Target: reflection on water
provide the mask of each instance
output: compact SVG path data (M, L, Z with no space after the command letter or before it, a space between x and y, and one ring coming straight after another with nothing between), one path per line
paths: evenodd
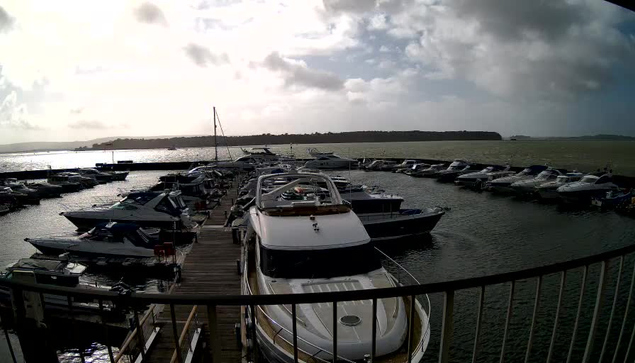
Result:
M422 158L444 160L459 158L474 162L500 164L510 163L517 166L536 164L586 171L594 171L610 162L616 174L635 175L635 143L626 141L464 141L431 141L425 142L353 143L291 145L271 145L272 152L283 154L292 154L300 158L310 158L306 149L313 148L334 152L344 157L371 158L391 157L398 158ZM87 151L79 152L67 151L59 152L0 154L0 171L45 169L50 165L54 168L68 168L93 166L97 163L101 163L122 160L132 160L136 162L152 162L214 160L214 148L184 148L172 151L163 149L131 150L101 151ZM219 158L224 159L244 155L239 147L218 148Z
M74 348L58 351L58 359L60 363L81 363L83 358L83 362L90 363L110 362L109 352L108 351L107 346L99 343L93 343L89 346L82 349L78 349ZM118 347L112 347L114 357L118 352ZM119 362L127 362L127 358L123 360Z

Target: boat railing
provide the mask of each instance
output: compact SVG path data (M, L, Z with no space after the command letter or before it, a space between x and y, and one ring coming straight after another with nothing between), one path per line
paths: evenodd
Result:
M439 317L431 320L441 322L434 327L426 354L437 354L439 363L448 362L451 354L455 360L458 353L469 355L460 361L528 361L537 359L552 362L632 361L635 336L632 301L635 278L633 263L635 252L635 244L610 251L568 261L491 275L439 282L398 286L387 288L311 293L261 295L235 295L131 293L122 295L112 291L96 291L0 279L0 285L12 291L17 333L33 324L19 324L34 319L39 315L27 314L26 309L33 309L34 305L25 308L23 295L49 294L66 297L71 305L73 299L93 299L98 301L103 314L103 302L110 302L121 308L165 304L172 306L204 306L207 310L207 328L210 332L208 346L215 361L220 361L221 346L219 322L216 318L218 307L236 306L255 312L257 307L289 304L292 312L292 326L289 338L296 362L299 353L296 313L299 304L333 303L333 327L338 327L337 303L370 299L373 303L373 314L377 313L377 300L396 297L410 298L413 302L420 295L433 295L439 306L431 312ZM369 353L371 360L375 358L377 326L372 324L372 348ZM179 334L174 334L178 363L185 361L179 340ZM338 357L338 328L333 328L333 356ZM246 335L256 342L256 324L246 325ZM501 339L491 340L493 315L500 326L495 333ZM414 344L413 324L409 324L406 341ZM467 305L462 299L468 293L475 301ZM415 304L410 304L410 321L413 321ZM461 334L454 335L455 322L461 327ZM38 352L25 351L25 361L31 363L27 356ZM177 327L176 317L171 315L172 326ZM543 304L546 298L552 299L550 304ZM116 346L111 342L104 342L106 346ZM499 303L500 296L504 296L505 302ZM113 356L109 362L115 363Z

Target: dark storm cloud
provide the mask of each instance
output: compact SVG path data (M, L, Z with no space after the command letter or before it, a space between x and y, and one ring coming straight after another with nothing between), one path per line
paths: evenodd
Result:
M184 49L186 54L197 66L202 67L206 67L209 65L220 65L229 63L229 56L225 53L218 55L214 54L207 48L198 44L193 43L189 43Z
M586 21L590 15L582 5L569 2L562 0L536 1L463 0L446 3L453 8L459 17L472 18L478 21L483 31L501 38L511 39L524 37L526 31L538 33L544 37L550 39L565 35L570 26Z
M12 17L0 6L0 33L4 31L8 31L12 27L14 22L14 18Z
M302 63L296 63L288 61L282 58L279 53L273 52L266 57L262 65L270 70L282 72L286 86L299 86L309 88L316 88L331 91L342 89L345 83L333 73L320 70L316 70L310 69Z
M157 5L147 2L146 2L134 10L137 21L149 24L156 24L164 26L168 25L167 21L161 9Z

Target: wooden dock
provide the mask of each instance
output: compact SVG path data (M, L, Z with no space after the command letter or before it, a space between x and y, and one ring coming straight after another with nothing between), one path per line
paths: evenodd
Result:
M233 243L230 229L223 227L237 191L234 186L211 213L201 231L199 238L185 259L182 269L182 282L171 290L172 294L241 295L241 281L237 263L240 259L240 246ZM240 307L217 307L218 332L222 347L220 356L222 362L241 362L241 348L235 330L235 324L240 323ZM156 321L162 328L155 342L143 361L160 363L178 362L175 356L175 346L170 307L166 305ZM196 319L192 318L190 333L198 326L202 327L201 342L205 349L199 349L203 362L211 361L211 353L208 324L207 306L199 306L196 311ZM183 329L191 314L193 306L176 306L174 311L177 323L177 335L182 335ZM184 362L188 353L186 349L181 352ZM191 336L186 336L184 340L189 340Z

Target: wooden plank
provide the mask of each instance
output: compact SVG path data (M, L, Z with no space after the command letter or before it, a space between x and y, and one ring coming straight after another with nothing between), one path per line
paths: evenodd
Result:
M230 196L235 196L236 190L234 188L228 191L227 196L221 199L220 203L212 212L205 225L214 228L202 228L198 239L185 259L182 268L182 282L171 293L176 295L196 293L206 295L239 295L241 281L236 261L240 259L240 246L233 243L230 229L221 227L225 221L225 212L229 213L231 206ZM235 324L240 322L240 307L218 306L218 327L221 343L221 362L236 362L241 360L241 351L234 329ZM169 362L174 352L174 338L172 333L169 307L166 307L158 319L159 323L165 324L153 348L147 355L145 362ZM177 322L177 331L181 332L192 306L175 306L175 314ZM197 321L203 325L207 322L207 309L199 306ZM204 336L210 335L205 326Z

